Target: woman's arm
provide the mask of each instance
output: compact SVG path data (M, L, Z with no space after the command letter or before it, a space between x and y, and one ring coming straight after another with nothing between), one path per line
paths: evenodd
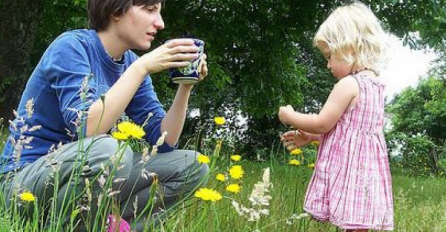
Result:
M138 59L128 67L118 80L106 93L104 100L98 99L92 104L88 111L87 127L86 136L91 136L95 134L100 134L108 132L119 118L129 104L135 94L146 76L172 67L182 67L187 66L188 62L196 58L198 49L194 44L193 40L185 39L172 40L149 53L147 53ZM187 95L181 94L183 97Z

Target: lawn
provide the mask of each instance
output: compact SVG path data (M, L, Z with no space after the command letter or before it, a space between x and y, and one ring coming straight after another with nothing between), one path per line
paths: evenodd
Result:
M255 162L249 161L243 158L239 161L232 161L228 152L214 152L210 156L212 169L205 187L218 191L223 198L214 202L205 201L193 196L179 205L164 222L154 230L147 229L147 231L194 231L198 232L207 231L331 231L342 231L327 223L319 223L304 214L302 206L307 184L314 169L307 165L315 158L307 159L301 159L300 165L290 165L284 155L273 155L271 161ZM395 222L395 231L408 232L442 232L446 231L446 186L444 178L425 177L421 178L411 177L394 174L393 179ZM4 203L0 203L0 231L46 231L53 232L62 230L69 232L70 225L62 223L56 228L46 229L39 215L25 221L17 214L5 209ZM267 168L270 172L269 185L265 182L262 186L269 190L262 195L269 204L261 206L252 206L248 199L251 194L255 184L262 183L263 174ZM244 171L244 175L236 180L229 178L228 171L235 165L240 165ZM233 201L252 209L251 214L239 215L232 204ZM241 187L240 192L232 193L226 190L227 184L236 184ZM227 178L223 183L215 178L218 173L224 174ZM0 192L0 200L5 198ZM103 231L99 226L95 231ZM393 173L402 173L398 170ZM34 212L41 210L36 208ZM4 145L2 141L0 148Z

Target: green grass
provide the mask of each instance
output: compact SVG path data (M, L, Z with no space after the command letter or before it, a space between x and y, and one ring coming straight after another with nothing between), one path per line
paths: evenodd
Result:
M195 197L183 203L179 210L172 214L163 227L165 231L255 231L255 229L262 231L341 231L333 226L316 222L306 218L294 222L290 225L285 222L294 214L303 213L302 209L303 199L312 170L304 167L298 167L281 164L242 162L241 164L246 172L241 183L243 189L239 194L224 193L224 187L212 179L208 184L223 193L224 197L221 201L214 203L203 202ZM409 232L424 231L439 232L446 231L446 187L444 179L407 177L403 176L393 176L395 211L395 231ZM254 184L261 180L262 170L267 167L271 167L271 182L273 186L271 193L272 198L268 216L264 216L257 222L248 222L246 218L239 216L230 203L232 198L245 205L249 205L248 197ZM0 221L0 231L7 231L11 223L8 219L9 214L3 210L3 206L0 206L0 217L4 219ZM29 226L25 231L38 231Z
M245 173L242 179L238 181L231 180L230 183L239 183L242 187L241 192L237 194L225 192L225 184L215 180L215 174L220 173L226 173L230 165L229 154L221 154L218 159L211 157L215 165L209 177L209 181L205 186L216 190L223 194L223 199L213 203L206 202L194 197L182 203L171 215L163 225L155 231L189 231L193 232L212 231L229 231L233 232L242 231L320 231L334 232L342 231L327 223L319 223L307 217L287 224L287 220L294 214L303 214L302 205L307 185L313 170L303 165L299 166L292 166L280 161L264 162L253 162L243 161L236 163L242 165ZM395 220L395 231L408 232L446 232L446 186L444 178L418 178L399 175L394 175L393 180ZM270 181L273 185L270 191L272 198L269 206L264 208L269 209L269 215L261 217L258 221L250 222L244 217L238 215L231 204L232 199L245 206L251 205L248 199L254 185L262 179L262 173L265 168L271 168L271 177ZM6 211L4 204L0 203L0 231L43 231L42 226L39 219L22 220L18 215L11 215L11 211ZM0 130L0 141L4 141L4 137ZM3 202L4 196L0 192L0 202ZM1 149L5 142L0 142ZM50 232L55 232L55 230L46 230Z
M216 204L216 213L208 215L206 222L197 231L254 231L256 227L263 231L341 231L333 226L316 222L307 218L295 222L291 225L286 224L286 219L295 213L302 213L302 206L307 184L311 174L311 170L307 168L276 164L243 163L248 175L243 181L244 191L237 199L246 199L254 183L260 180L262 169L270 166L272 170L271 182L275 185L271 192L272 198L270 208L270 215L261 219L259 223L249 222L237 215L228 202L223 201ZM403 176L393 176L395 214L395 231L408 232L422 232L426 231L435 232L446 232L446 187L444 179L407 177ZM194 222L194 215L200 212L191 207L187 213L191 219L181 221L181 217L174 217L168 222L172 223L177 219L182 226L177 226L175 231L190 231L187 222Z

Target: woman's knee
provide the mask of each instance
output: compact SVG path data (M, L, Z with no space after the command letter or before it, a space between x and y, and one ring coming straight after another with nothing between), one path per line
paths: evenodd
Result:
M109 136L106 136L93 141L91 148L87 151L89 154L89 161L90 165L96 168L108 168L110 171L114 169L119 173L124 175L129 174L133 165L133 152L131 148L127 145L122 146L117 140Z
M207 176L209 172L209 168L208 164L202 163L197 162L197 157L200 153L196 151L195 151L188 150L183 152L186 154L187 160L187 167L185 167L185 172L183 172L187 175L186 179L189 179L192 185L195 181L195 183L199 185Z

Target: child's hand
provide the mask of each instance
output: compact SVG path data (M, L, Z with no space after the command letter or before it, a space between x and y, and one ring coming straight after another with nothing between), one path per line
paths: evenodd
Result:
M290 105L286 105L288 106L283 106L279 108L279 112L278 113L279 119L282 123L286 125L290 125L291 124L291 120L292 116L295 112L293 107Z
M290 151L291 151L299 147L306 145L307 143L311 142L312 138L312 135L306 132L299 130L294 130L286 132L280 136L281 140L281 141L286 148Z

